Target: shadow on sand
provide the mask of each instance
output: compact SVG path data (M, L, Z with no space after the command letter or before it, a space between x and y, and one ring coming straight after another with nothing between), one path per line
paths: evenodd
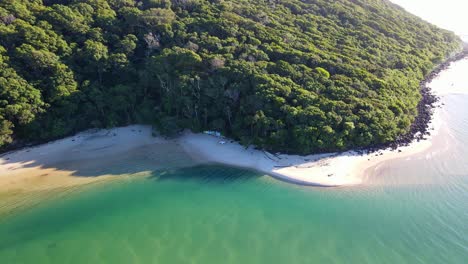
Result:
M195 165L193 161L178 145L166 143L168 144L156 144L137 147L122 153L115 153L110 152L100 156L92 155L86 158L86 154L82 155L75 155L67 152L55 153L51 161L45 161L46 152L36 155L38 158L31 157L28 153L36 149L26 149L21 151L12 156L7 153L0 157L2 160L2 165L8 171L13 173L24 168L39 168L37 176L44 177L54 173L49 170L70 172L72 176L83 177L97 177L107 175L124 175L148 172L169 168L177 168ZM91 153L102 151L107 148L111 148L111 146L82 150ZM44 173L40 174L40 169L44 169Z

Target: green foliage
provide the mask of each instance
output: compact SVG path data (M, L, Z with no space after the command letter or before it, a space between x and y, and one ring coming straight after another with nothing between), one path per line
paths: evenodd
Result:
M391 141L407 131L417 113L416 106L420 98L419 82L438 63L460 47L460 40L453 34L429 24L384 0L329 1L323 0L264 0L51 0L37 1L9 0L0 2L0 147L17 140L43 140L59 137L91 127L108 127L139 123L154 124L163 134L173 134L182 129L205 130L219 130L245 144L253 144L270 150L303 153L339 150Z
M11 122L2 118L0 120L0 147L1 147L12 142L12 138L13 130L12 132L13 125Z
M330 79L330 73L328 71L321 67L316 67L315 69L317 73L323 77L328 79L329 77Z

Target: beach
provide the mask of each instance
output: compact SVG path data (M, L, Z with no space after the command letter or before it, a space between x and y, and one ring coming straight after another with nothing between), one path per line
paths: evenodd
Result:
M83 185L103 180L112 179L120 175L147 174L157 169L173 167L191 166L190 159L184 157L184 152L171 142L151 135L152 131L148 126L133 125L126 127L116 128L108 130L92 130L83 132L74 136L37 146L6 153L0 157L0 193L14 191L18 192L50 190L57 188ZM122 168L128 164L132 169ZM110 166L114 167L111 171L106 169Z
M120 175L139 174L146 175L156 170L171 167L193 166L199 164L216 163L256 170L282 180L294 183L319 186L337 186L358 184L363 183L363 171L376 164L392 158L410 155L423 150L430 145L429 139L400 149L401 152L388 150L363 155L354 151L306 156L275 154L249 147L245 147L232 140L202 133L197 134L187 131L175 139L168 139L158 136L154 137L150 126L134 125L129 126L105 130L85 131L74 136L37 146L7 153L0 157L0 192L49 190L56 188L82 185L104 180L114 179ZM110 173L104 170L107 166L123 163L128 164L135 160L134 169Z
M435 108L429 130L432 134L421 141L416 141L406 146L394 150L388 149L367 153L352 151L304 156L276 154L256 149L252 146L245 147L230 139L201 133L197 134L187 131L172 139L154 136L151 126L138 125L109 129L85 131L74 136L37 146L6 153L0 156L0 193L36 191L65 187L83 185L103 180L114 179L120 175L148 174L156 170L174 167L193 166L199 164L216 163L256 170L282 180L293 183L316 186L342 186L364 184L372 168L383 162L394 159L407 157L424 151L431 147L432 143L444 121L441 117L441 105ZM435 94L441 96L447 93L460 93L465 88L454 85L446 86L465 67L455 67L455 70L447 70L432 80L429 86ZM109 172L102 169L118 163L129 164L135 169ZM468 65L468 59L463 60L455 63ZM134 164L130 163L139 160Z

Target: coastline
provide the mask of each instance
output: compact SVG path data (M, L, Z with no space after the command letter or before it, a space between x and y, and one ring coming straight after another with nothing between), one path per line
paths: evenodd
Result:
M425 124L424 131L411 138L410 142L396 145L392 144L369 150L355 150L338 153L319 154L304 156L280 154L273 154L251 147L247 148L232 140L204 134L185 132L176 139L165 139L161 137L153 137L151 126L135 125L107 130L91 130L45 144L0 154L0 195L9 192L26 192L82 185L102 180L113 179L119 175L148 174L158 169L191 166L198 164L217 163L256 170L287 182L305 185L333 187L361 184L366 182L366 171L384 161L410 156L428 149L431 145L431 140L437 133L441 124L439 107L433 102L428 109L430 118ZM120 163L125 164L138 159L143 160L144 164L129 163L136 169L120 171L106 171L102 169ZM430 74L431 81L425 80L420 84L430 91L430 96L440 95L441 91L430 90L431 82L439 76L435 74ZM440 65L437 72L447 69L453 60ZM464 56L457 56L457 60L464 59Z
M451 55L444 61L435 67L419 84L421 99L417 106L418 114L412 123L408 132L402 135L392 142L372 146L364 148L364 152L373 152L386 149L388 148L395 149L408 146L415 141L424 140L426 136L430 136L430 125L433 120L433 111L439 107L440 91L436 91L431 87L431 83L438 78L440 73L448 69L455 62L468 58L468 44L464 43L459 52Z
M467 60L468 48L455 55L437 67L425 80L421 81L420 85L423 97L419 106L422 113L414 123L410 132L397 141L363 150L354 150L338 153L316 154L306 156L279 154L272 154L262 150L258 150L253 147L246 148L231 140L219 138L213 136L186 132L179 139L180 145L193 157L205 162L211 162L252 169L262 172L284 181L297 184L314 186L329 187L347 186L365 183L370 171L381 163L392 160L412 156L428 150L432 145L443 125L441 105L439 97L448 92L447 85L438 83L442 71L449 69L454 62ZM225 144L218 144L223 140Z
M365 183L365 171L385 161L410 156L424 151L431 146L431 139L437 132L441 124L438 114L431 123L431 128L434 133L424 139L395 150L390 147L376 152L363 153L359 151L348 151L340 153L315 154L305 156L281 154L274 154L251 147L245 147L234 141L209 135L185 132L177 141L191 157L202 163L217 163L232 166L253 169L283 181L291 183L310 186L329 187L347 186ZM219 143L224 140L224 144Z
M82 132L74 136L37 146L10 152L0 156L0 194L11 193L17 194L82 186L100 181L117 179L121 176L137 175L148 176L154 171L203 164L216 163L256 170L284 181L303 185L322 186L339 186L363 183L362 173L366 168L387 159L411 154L430 142L424 141L404 148L398 153L389 150L383 151L379 154L361 154L355 151L304 156L280 154L276 155L251 147L247 148L234 141L219 137L203 134L196 134L187 131L175 139L166 139L152 136L152 127L143 125L134 125L106 130L98 130ZM117 165L131 168L120 171L105 169Z

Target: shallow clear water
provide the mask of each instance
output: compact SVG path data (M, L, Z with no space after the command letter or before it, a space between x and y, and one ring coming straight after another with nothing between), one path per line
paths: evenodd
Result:
M137 177L95 186L0 218L0 263L413 263L468 263L468 95L450 94L444 96L443 127L431 150L413 157L387 162L376 167L367 185L357 187L335 188L318 188L290 185L252 171L215 165L156 172L149 178Z

